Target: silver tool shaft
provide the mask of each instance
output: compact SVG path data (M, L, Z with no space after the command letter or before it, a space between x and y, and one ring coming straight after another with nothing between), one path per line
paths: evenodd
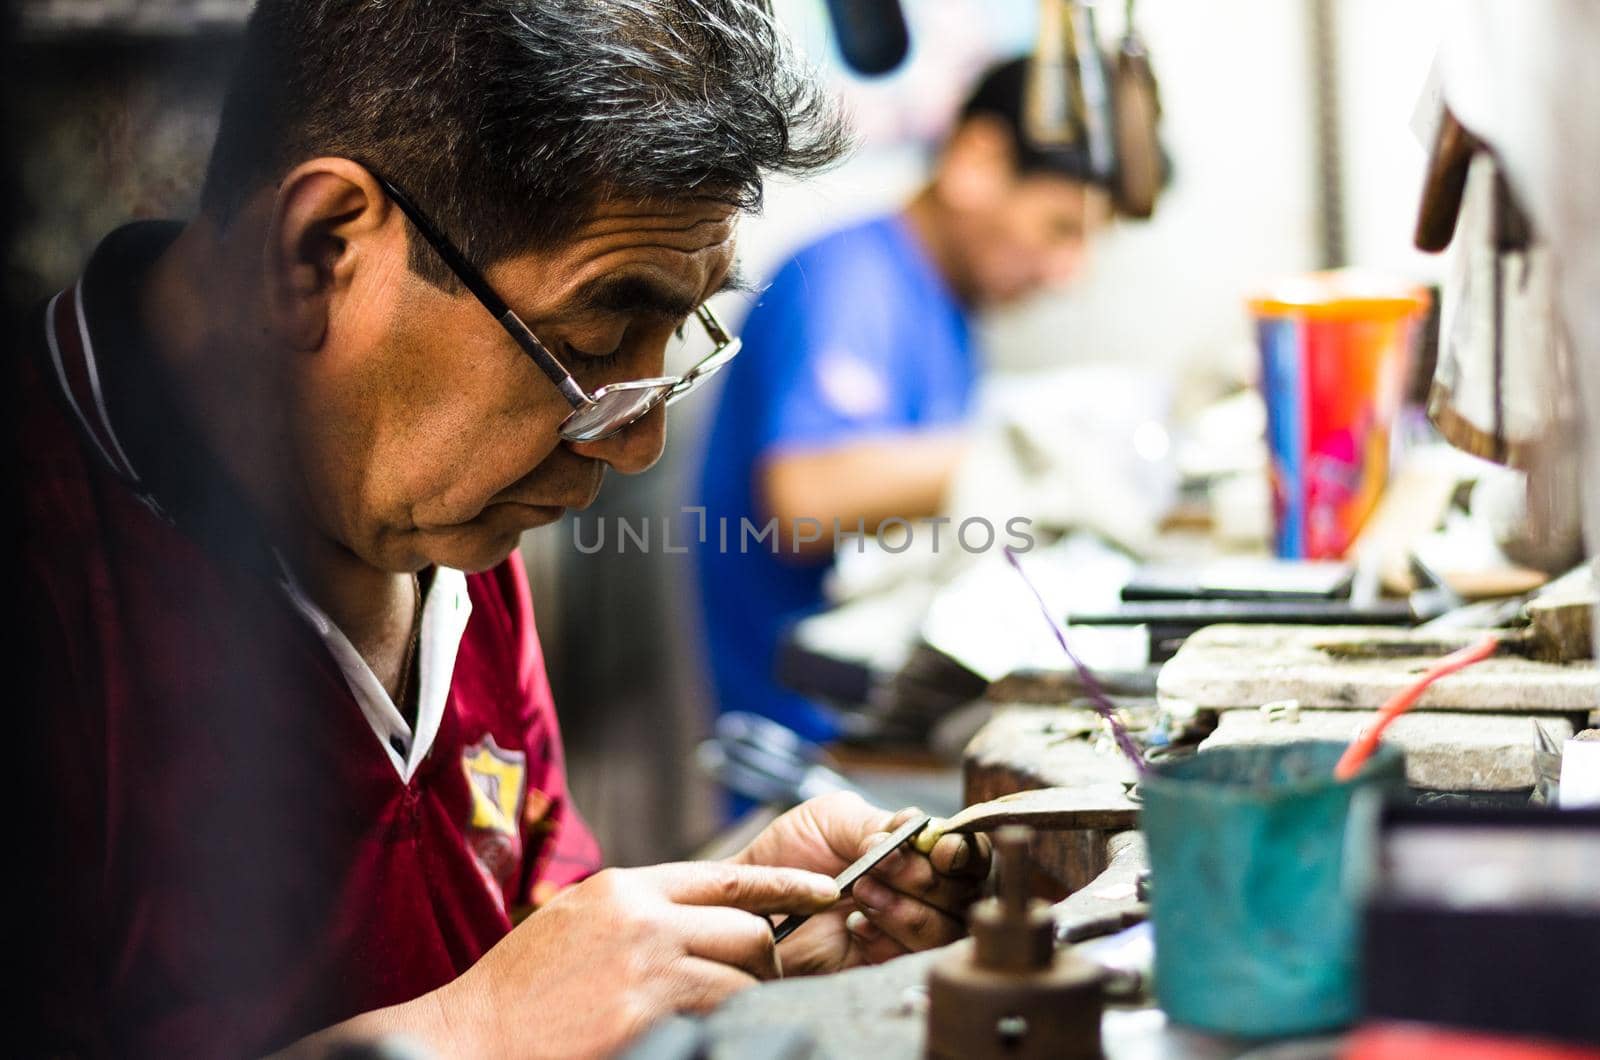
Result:
M923 814L912 818L900 826L884 840L842 871L834 880L841 896L846 896L857 881L901 846L920 832L930 823L930 816ZM790 915L773 928L774 942L780 942L809 919L809 915Z

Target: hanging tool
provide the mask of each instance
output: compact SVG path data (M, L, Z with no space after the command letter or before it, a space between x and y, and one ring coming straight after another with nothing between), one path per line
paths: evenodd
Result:
M1158 87L1145 42L1138 32L1135 20L1135 0L1127 0L1125 8L1125 28L1118 49L1113 77L1112 101L1116 164L1116 177L1113 188L1114 203L1119 213L1129 218L1144 219L1152 216L1163 179L1163 159L1158 136L1159 119L1161 111Z
M1048 149L1081 150L1094 180L1108 182L1114 176L1116 147L1110 128L1110 92L1104 60L1099 47L1092 6L1073 0L1040 0L1039 28L1028 70L1024 102L1023 133L1033 145Z

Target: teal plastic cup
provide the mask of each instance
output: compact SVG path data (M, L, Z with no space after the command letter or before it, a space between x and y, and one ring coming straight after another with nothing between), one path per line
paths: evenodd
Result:
M1346 868L1352 802L1366 792L1404 791L1404 754L1382 746L1350 782L1335 781L1332 771L1346 744L1333 742L1305 742L1276 746L1223 748L1154 766L1142 783L1142 823L1151 862L1151 917L1155 934L1155 988L1158 1001L1170 1020L1210 1031L1248 1037L1288 1036L1329 1030L1350 1024L1359 1016L1357 894Z

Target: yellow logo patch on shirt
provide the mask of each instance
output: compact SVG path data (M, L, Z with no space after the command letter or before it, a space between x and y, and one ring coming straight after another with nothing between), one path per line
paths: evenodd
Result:
M472 788L473 804L470 825L473 829L517 836L526 784L526 756L524 752L507 750L499 747L490 734L463 752L463 764Z

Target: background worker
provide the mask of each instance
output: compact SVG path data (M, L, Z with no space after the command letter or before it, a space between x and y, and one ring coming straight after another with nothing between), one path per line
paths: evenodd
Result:
M902 210L828 235L798 252L781 268L743 326L744 352L727 373L699 484L708 524L730 526L727 549L711 533L699 547L697 575L718 709L756 711L819 741L836 735L837 725L824 709L774 682L774 657L784 627L821 606L836 519L847 532L861 523L869 534L887 519L935 516L966 448L965 425L981 363L970 326L974 312L1017 302L1043 289L1067 284L1078 274L1109 203L1082 149L1040 149L1021 132L1028 60L1020 58L994 67L979 81L938 155L929 181ZM778 541L739 547L740 519L760 525L777 519ZM808 518L824 528L814 541L809 529Z

